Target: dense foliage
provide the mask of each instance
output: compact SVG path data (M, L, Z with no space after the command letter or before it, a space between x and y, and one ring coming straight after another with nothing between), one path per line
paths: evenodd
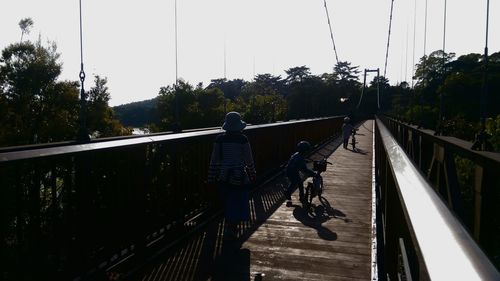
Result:
M482 93L485 89L484 104L484 111L486 131L489 136L489 140L495 150L500 151L499 133L500 113L500 51L489 56L486 77L485 72L484 56L477 54L470 54L461 56L454 60L455 53L445 53L436 50L429 55L421 58L415 73L416 84L413 90L409 90L405 98L408 103L394 106L392 112L405 120L424 127L438 130L440 133L471 141L474 141L476 133L480 131L480 105Z
M124 126L136 127L137 128L143 127L147 124L153 124L158 122L157 105L158 97L147 100L129 103L113 107L116 117Z
M62 141L75 139L79 124L79 83L75 81L59 81L58 78L61 73L62 67L55 43L49 43L48 46L43 46L40 41L35 43L28 41L11 44L4 49L0 58L0 124L0 146L10 146ZM94 136L110 136L130 134L131 130L125 128L114 118L112 109L108 106L110 95L106 86L107 80L96 75L94 85L88 92L89 99L87 105L87 122L90 133Z
M350 112L359 98L360 92L360 83L358 82L357 67L353 67L347 62L341 62L336 73L317 76L311 74L309 68L305 66L291 68L285 71L288 77L275 76L268 74L259 74L250 82L239 79L232 80L222 79L215 79L205 88L201 83L195 87L179 79L177 86L173 85L161 88L158 96L157 111L159 122L148 125L152 131L168 130L181 125L183 129L201 127L220 126L226 113L233 110L241 113L245 121L252 124L260 124L283 120L318 117L345 114Z

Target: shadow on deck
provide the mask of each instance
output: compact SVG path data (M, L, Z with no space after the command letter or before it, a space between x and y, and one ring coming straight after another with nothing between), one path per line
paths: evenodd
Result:
M310 156L314 161L325 157L334 163L323 175L325 187L325 191L320 201L316 199L310 209L304 209L298 200L297 191L293 196L293 202L284 202L284 192L288 184L286 177L281 173L252 193L250 202L251 218L249 222L240 225L238 238L231 240L223 237L224 222L222 218L217 218L199 231L191 235L188 240L169 250L150 258L144 265L116 279L153 281L166 280L346 280L360 279L365 280L370 279L371 257L371 185L372 143L371 120L361 125L357 139L357 151L338 149L341 140L336 140L325 145Z

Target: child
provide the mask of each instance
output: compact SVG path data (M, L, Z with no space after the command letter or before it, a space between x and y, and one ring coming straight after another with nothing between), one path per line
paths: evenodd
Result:
M315 172L307 168L304 157L306 153L310 150L311 146L309 142L305 141L300 141L297 146L297 151L290 158L287 165L286 170L286 174L290 182L287 190L285 194L287 200L291 201L291 194L298 185L299 189L299 194L301 203L304 199L304 192L303 181L300 176L299 171L304 172L308 177L317 175Z
M344 124L342 125L343 141L343 148L346 149L348 148L349 138L351 135L354 128L349 122L350 122L350 118L349 117L345 117L344 120Z

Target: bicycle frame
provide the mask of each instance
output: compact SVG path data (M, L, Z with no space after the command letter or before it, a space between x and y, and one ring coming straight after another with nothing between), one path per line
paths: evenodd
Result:
M314 161L314 163L313 170L316 171L316 175L313 177L312 184L310 181L306 187L304 200L308 207L312 204L312 200L317 196L319 198L321 197L324 187L323 183L323 179L321 175L322 172L326 171L326 168L328 164L333 164L326 160L326 158L323 159L318 161Z

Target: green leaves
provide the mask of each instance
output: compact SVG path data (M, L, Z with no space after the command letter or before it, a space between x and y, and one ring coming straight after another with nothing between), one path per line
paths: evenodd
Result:
M61 72L61 65L57 62L59 55L56 51L56 45L52 44L47 47L42 46L39 41L36 45L28 41L9 45L3 50L0 62L0 86L3 106L7 114L0 116L2 126L0 136L0 145L18 145L65 140L70 139L74 134L77 113L78 91L78 85L73 82L58 82L57 78Z
M59 57L56 44L50 43L44 47L40 42L34 43L26 41L20 43L12 44L5 48L0 59L0 114L0 146L8 146L74 140L78 128L79 104L79 83L75 81L58 81L62 66L58 61ZM95 76L95 85L89 92L87 125L94 136L112 136L130 134L131 130L123 127L114 117L114 113L108 105L110 97L106 83L106 78Z
M87 93L88 98L87 103L87 126L89 130L94 137L106 137L126 135L130 135L133 130L130 128L125 128L115 117L113 109L109 106L110 94L108 91L107 82L107 78L101 78L98 74L94 78L94 85Z

